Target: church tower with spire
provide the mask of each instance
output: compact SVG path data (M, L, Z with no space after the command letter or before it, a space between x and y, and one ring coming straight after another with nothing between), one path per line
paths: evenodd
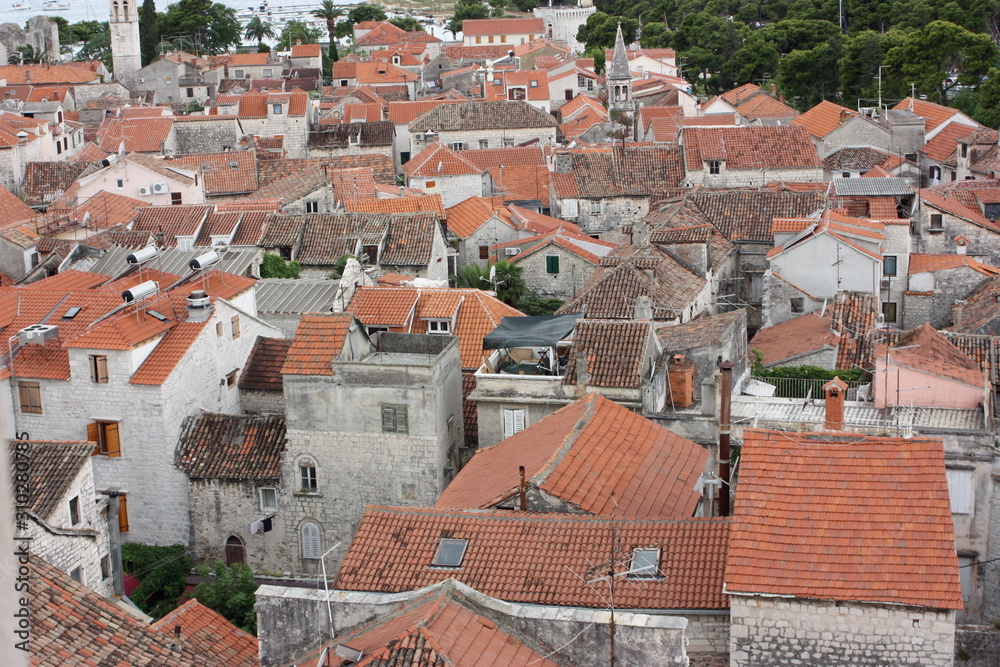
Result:
M606 66L606 96L608 108L629 112L633 111L632 90L632 76L620 23L618 23L614 49L610 63Z
M138 9L138 0L110 0L110 18L109 23L114 79L120 81L126 81L134 79L137 71L141 68L141 54Z

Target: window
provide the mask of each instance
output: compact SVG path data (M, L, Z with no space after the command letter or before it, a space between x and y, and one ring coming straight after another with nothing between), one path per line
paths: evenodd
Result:
M464 539L441 538L439 544L439 546L432 562L432 566L439 567L449 567L456 568L461 566L469 541L470 540Z
M533 80L530 80L530 87L538 87L538 80Z
M362 255L363 261L373 264L377 264L379 257L379 246L376 244L362 245Z
M108 579L111 575L111 570L110 555L106 554L100 558L100 565L101 575L102 579Z
M494 44L494 35L493 37L492 35L488 37L488 42L492 44L493 42Z
M236 339L240 337L240 326L239 315L231 317L232 338Z
M79 495L69 499L69 512L70 526L75 526L81 523Z
M721 171L721 162L713 160L708 162L709 169L709 173L713 175L718 175Z
M842 175L843 178L849 178L851 177L851 173L849 172L843 172Z
M222 336L224 332L224 326L222 322L217 322L216 326L216 330L217 336Z
M318 201L310 201L305 203L305 213L318 213Z
M194 89L190 87L189 86L186 90L187 96L188 97L190 98L194 96Z
M262 70L262 76L265 78L270 78L273 74L271 69L266 68Z
M481 36L476 36L476 44L480 44L482 40Z
M107 359L106 355L89 355L91 381L94 383L108 383Z
M433 334L446 334L450 333L450 321L446 320L428 320L428 333Z
M661 574L658 566L660 557L660 549L656 548L638 548L633 550L632 558L627 578L632 579L655 579L660 578Z
M118 518L119 532L129 532L129 523L126 494L119 494L119 503Z
M448 145L452 150L459 151L466 150L467 146L465 142L453 142Z
M504 138L503 141L503 146L506 147L515 147L515 140L511 138Z
M171 205L182 205L183 199L182 193L178 192L171 192Z
M395 405L381 405L382 431L386 433L408 433L408 410L407 406Z
M970 600L975 588L975 575L977 568L975 567L976 561L976 557L960 556L958 558L960 582L963 602L967 604Z
M883 274L886 276L897 276L897 256L884 256L883 261Z
M564 199L561 205L563 217L570 218L576 218L578 215L578 201L575 199Z
M942 214L930 214L930 230L939 230L943 229L943 218Z
M750 304L761 304L763 295L763 275L749 275L749 288Z
M56 145L56 149L57 155L61 154L63 149L61 142L57 142Z
M278 115L282 114L282 105L280 104L273 104L272 107L274 115Z
M79 583L84 584L83 577L82 568L78 566L69 571L69 576L73 579Z
M93 422L87 425L87 431L88 441L95 442L96 446L93 455L105 455L111 457L118 457L121 455L120 448L119 425L117 422Z
M584 88L589 80L585 77L580 75L578 75L577 84L578 88Z
M598 199L597 201L589 201L589 210L590 214L595 215L601 213L601 203Z
M489 148L489 140L487 139L480 139L478 143L480 149L485 149Z
M897 304L894 302L887 302L882 304L882 312L885 322L891 322L893 323L897 321Z
M546 272L550 274L558 274L560 268L559 263L560 257L553 255L549 256L546 256Z
M954 469L950 468L946 470L947 475L952 514L972 514L974 506L974 470L966 469Z
M503 409L504 438L510 437L521 431L525 428L525 409Z
M318 491L317 474L315 464L309 460L299 463L300 481L300 493L314 493Z
M276 511L277 509L276 488L263 487L259 489L260 499L260 509L263 511Z
M431 189L436 187L436 181L426 181L425 184L425 188L427 189Z
M245 78L244 77L244 71L239 69L235 69L233 74L234 78L239 79ZM170 81L169 77L167 78L168 82Z
M802 313L804 310L804 301L802 297L795 297L790 299L790 311L793 313Z
M968 145L966 144L962 144L961 153L961 155L964 159L968 157Z
M172 82L172 78L171 76L167 76L166 79L166 83L170 83Z
M938 166L931 166L929 172L930 179L933 181L939 181L941 176L941 168Z
M417 501L417 485L413 482L400 482L400 488L399 499L405 501Z
M347 79L343 79L340 81L340 85L344 87L348 86L348 81Z
M20 409L22 413L42 414L42 407L40 389L40 384L36 382L18 382Z
M501 43L506 43L507 39L507 36L505 35L501 35L500 38Z
M300 530L301 536L302 559L320 559L322 555L322 540L319 526L311 521L303 524Z
M236 385L238 370L234 370L226 375L225 382L227 388L231 388Z
M377 333L384 332L388 332L389 328L385 326L366 326L366 333L371 336Z

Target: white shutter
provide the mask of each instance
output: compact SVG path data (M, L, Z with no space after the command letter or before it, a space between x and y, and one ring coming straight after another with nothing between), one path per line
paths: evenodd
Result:
M513 421L514 433L517 433L521 431L525 428L525 410L522 409L512 410L513 414Z
M304 523L301 529L302 555L303 559L319 559L322 555L320 532L319 527L314 523Z
M577 199L566 199L562 201L563 215L566 217L577 217L578 213Z
M951 503L951 512L957 514L972 514L974 505L973 486L974 471L962 469L946 469Z
M513 416L514 410L506 409L503 410L504 428L504 438L509 437L514 434L514 420Z

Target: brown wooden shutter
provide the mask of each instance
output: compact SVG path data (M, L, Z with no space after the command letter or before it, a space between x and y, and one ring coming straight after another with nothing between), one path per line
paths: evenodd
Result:
M107 356L98 356L96 359L96 368L97 382L102 383L108 383Z
M97 455L102 454L100 443L99 428L99 424L93 422L87 424L87 440L95 443L95 448L92 455Z
M108 457L120 457L120 452L119 427L118 423L112 422L103 425L107 452Z
M121 494L119 497L119 510L118 514L119 532L129 532L129 522L127 506L127 499L125 494Z

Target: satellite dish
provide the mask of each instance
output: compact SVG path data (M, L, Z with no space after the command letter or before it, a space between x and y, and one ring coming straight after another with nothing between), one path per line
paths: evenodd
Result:
M489 281L492 285L496 283L496 266L491 264L489 275Z
M91 218L91 214L88 210L84 215L82 220L83 224L86 224L90 222Z

